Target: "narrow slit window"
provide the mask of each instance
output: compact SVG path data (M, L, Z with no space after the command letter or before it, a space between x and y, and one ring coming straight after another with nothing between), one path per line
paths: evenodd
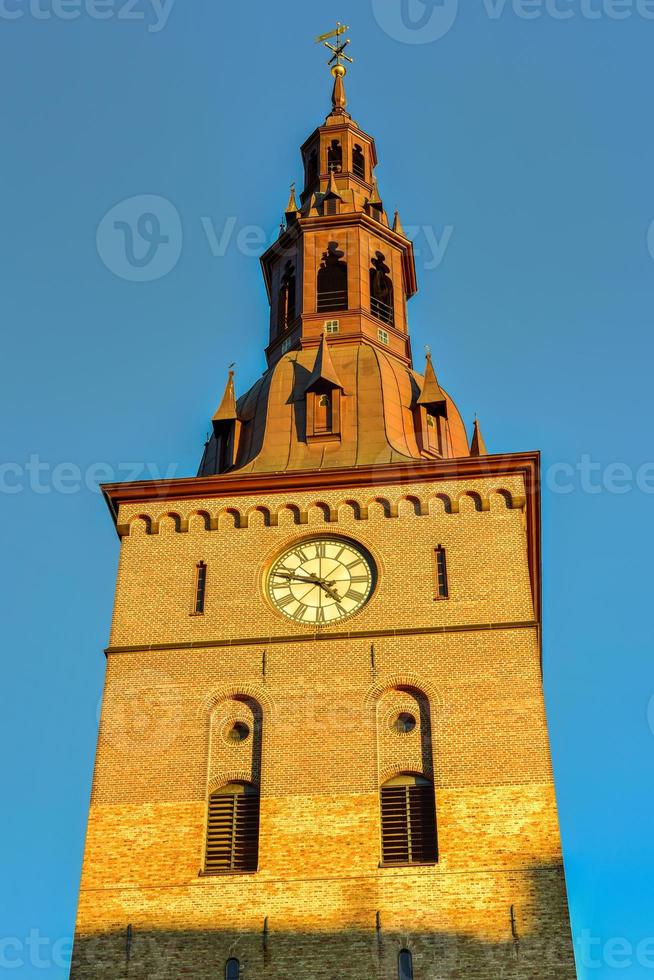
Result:
M238 959L234 958L230 958L226 963L225 972L225 976L226 980L239 980L240 974L240 963Z
M205 610L206 587L207 567L205 563L201 561L196 567L195 588L195 595L193 612L197 615L203 614Z
M412 955L410 951L406 949L400 951L398 959L398 976L399 980L413 980L414 976L413 969Z
M446 549L440 545L435 551L435 559L436 597L438 599L448 598L449 594L448 585Z

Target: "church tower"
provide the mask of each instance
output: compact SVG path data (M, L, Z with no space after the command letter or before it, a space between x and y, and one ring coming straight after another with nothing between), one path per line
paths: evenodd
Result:
M292 188L279 238L261 259L270 304L264 376L239 398L230 372L196 478L111 485L103 489L120 538L121 551L71 973L74 979L306 980L494 980L506 978L573 980L575 971L541 681L539 454L532 452L490 455L476 421L470 438L429 354L421 372L414 368L406 309L417 288L413 250L396 213L390 217L375 179L376 143L347 112L342 27L335 35L332 110L301 148L304 179L300 193Z

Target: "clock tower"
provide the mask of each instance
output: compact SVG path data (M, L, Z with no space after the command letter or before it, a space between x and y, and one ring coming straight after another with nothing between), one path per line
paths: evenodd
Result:
M417 286L413 249L396 212L391 217L375 180L376 142L350 115L346 103L343 27L334 36L334 80L330 113L302 146L302 190L292 188L279 238L261 258L269 302L265 374L239 398L230 372L196 478L105 486L121 549L71 976L81 978L276 980L514 978L573 980L575 972L541 681L539 455L533 452L490 455L476 421L471 437L429 354L419 372L412 358L407 309Z

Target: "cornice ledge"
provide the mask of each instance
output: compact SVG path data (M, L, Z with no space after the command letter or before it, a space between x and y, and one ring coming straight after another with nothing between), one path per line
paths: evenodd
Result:
M356 639L364 640L374 638L445 634L452 633L497 631L523 629L531 629L538 630L539 624L534 620L492 623L445 625L372 630L350 630L342 632L322 630L286 635L258 637L213 639L162 643L108 646L104 651L106 656L129 653L183 650L200 650L221 647L265 647L278 644L325 641L339 641L349 642Z
M165 500L184 500L278 493L319 489L325 490L412 483L433 482L457 479L492 478L501 476L523 474L526 480L526 494L530 496L538 493L540 461L540 452L526 452L510 454L435 460L420 460L390 464L318 470L245 473L237 472L220 475L122 483L103 484L101 488L115 521L119 504L154 502Z

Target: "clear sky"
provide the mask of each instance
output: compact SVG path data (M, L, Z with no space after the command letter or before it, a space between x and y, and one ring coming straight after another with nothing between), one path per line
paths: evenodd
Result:
M267 307L257 256L278 227L291 179L300 176L299 146L329 110L329 76L313 35L329 30L335 15L350 24L355 65L347 77L353 117L378 140L380 191L416 239L420 291L409 307L417 367L429 342L442 384L455 396L469 425L477 411L492 452L541 449L544 455L545 683L574 930L581 947L580 978L654 977L653 905L654 713L650 622L654 447L652 437L652 323L654 304L654 141L652 116L654 5L650 0L464 0L354 0L340 8L291 0L232 4L211 0L0 0L0 73L3 109L0 161L0 309L4 329L1 494L3 539L1 733L3 800L0 810L0 966L18 977L66 977L66 938L72 934L118 550L113 524L95 485L102 479L194 474L230 361L236 360L241 392L262 372ZM131 240L135 218L149 210L159 223L148 220Z

